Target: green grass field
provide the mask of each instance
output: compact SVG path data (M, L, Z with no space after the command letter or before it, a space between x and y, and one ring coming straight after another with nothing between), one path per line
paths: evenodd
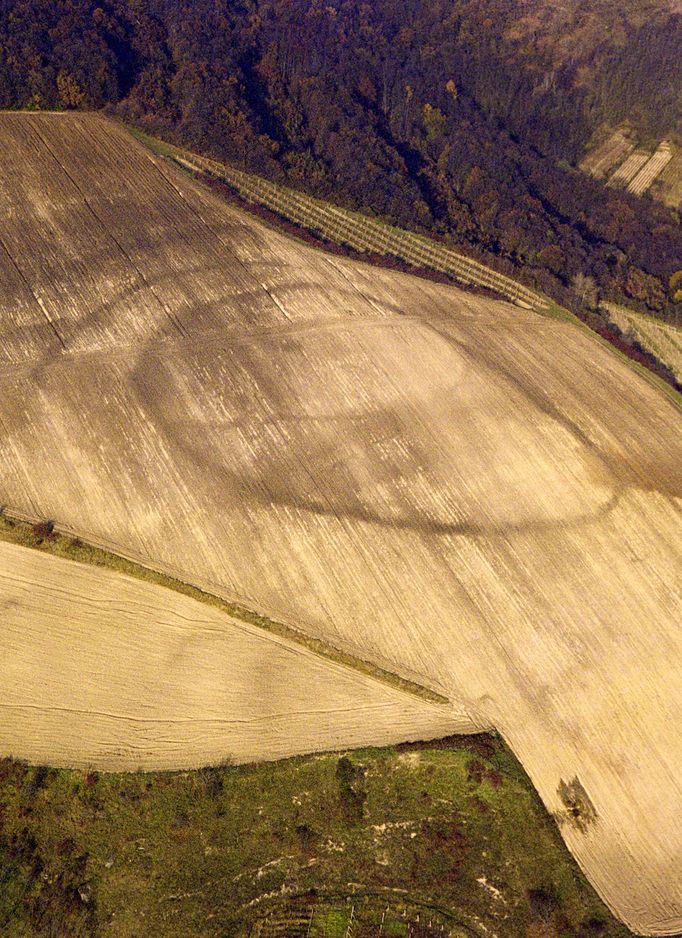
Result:
M519 765L496 737L468 737L429 746L322 755L254 766L223 766L190 773L104 775L26 766L9 760L0 761L0 933L5 938L85 938L144 938L369 938L375 936L434 938L491 934L513 938L625 936L630 933L612 919L576 867Z

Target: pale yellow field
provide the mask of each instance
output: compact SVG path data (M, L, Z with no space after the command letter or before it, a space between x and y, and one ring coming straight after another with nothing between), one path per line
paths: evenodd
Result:
M471 729L498 727L527 769L572 851L610 907L637 931L660 935L682 930L682 737L679 720L682 703L682 462L681 413L673 402L582 329L461 291L316 252L283 237L223 203L102 120L88 117L0 115L0 198L8 210L0 234L0 502L31 515L56 519L86 538L251 607L442 693L452 702L454 720L468 713ZM51 759L73 758L55 735ZM576 790L580 818L568 818Z
M641 195L648 190L656 179L671 161L673 157L673 151L669 141L662 141L657 148L648 161L629 183L628 188L629 192L636 195Z
M0 601L3 653L0 663L0 750L36 763L51 762L113 770L160 769L203 766L227 760L242 762L281 758L302 752L385 744L452 733L470 727L465 715L456 720L452 710L402 692L178 593L115 573L0 542Z
M626 126L615 129L602 127L590 142L585 155L578 165L580 169L596 178L605 180L607 186L627 188L630 193L641 196L648 191L656 199L675 209L682 207L682 153L673 141L661 140L653 151L639 147L635 150L636 143L631 131Z
M652 153L649 151L638 149L627 157L616 169L607 182L607 186L613 187L618 186L628 187L647 164L652 157Z

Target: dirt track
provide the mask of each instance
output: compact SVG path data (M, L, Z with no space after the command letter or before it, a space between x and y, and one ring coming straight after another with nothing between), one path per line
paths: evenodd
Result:
M6 213L0 234L0 501L31 514L58 519L82 534L286 622L444 693L475 728L497 726L521 759L574 853L605 900L632 928L658 935L682 930L681 617L682 453L679 409L616 356L578 328L450 288L317 253L265 228L151 156L120 130L95 117L0 115L0 200ZM53 759L67 757L54 738Z

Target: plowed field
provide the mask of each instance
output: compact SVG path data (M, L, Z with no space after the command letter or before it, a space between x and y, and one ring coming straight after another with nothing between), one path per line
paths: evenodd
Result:
M300 752L388 743L448 734L468 727L465 718L455 719L451 711L392 688L173 591L10 544L0 542L0 585L3 655L1 661L0 746L4 752L39 763L56 761L85 768L94 765L111 770L162 769L280 758Z
M474 728L498 727L524 764L572 851L610 907L636 930L659 935L682 930L682 733L682 602L682 440L677 406L606 347L575 326L447 287L323 254L290 240L232 208L134 143L125 132L97 117L0 115L0 320L0 502L33 516L56 519L86 538L253 608L444 694ZM72 752L55 733L51 757L62 762ZM24 655L35 647L35 632L24 630ZM295 744L325 746L318 732ZM65 707L74 701L73 680L63 690ZM360 709L358 738L368 715Z

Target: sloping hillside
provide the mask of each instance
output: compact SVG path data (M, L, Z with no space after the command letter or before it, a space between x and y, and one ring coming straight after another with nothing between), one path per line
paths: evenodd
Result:
M3 601L0 727L0 749L37 764L48 763L122 771L196 767L228 761L241 763L280 758L301 752L374 745L440 736L468 729L466 717L391 687L173 591L94 567L81 565L12 544L0 543L0 595Z
M586 332L507 304L314 251L258 224L144 150L120 129L94 116L0 114L0 189L7 214L0 236L0 419L0 501L29 515L60 520L82 536L256 609L444 694L478 728L498 727L520 758L574 854L611 908L635 930L661 935L682 929L682 794L678 771L682 746L677 717L682 703L680 620L682 453L679 410L672 401Z
M582 176L574 171L595 131L628 122L643 148L681 137L682 18L666 0L571 0L564 2L521 0L286 0L155 0L108 0L104 7L95 0L7 0L0 22L0 108L85 109L107 107L131 124L198 153L418 233L436 237L580 313L585 299L574 287L575 278L592 277L603 299L644 306L653 314L675 322L681 311L666 289L682 258L682 229L668 208ZM645 187L660 157L638 182Z

